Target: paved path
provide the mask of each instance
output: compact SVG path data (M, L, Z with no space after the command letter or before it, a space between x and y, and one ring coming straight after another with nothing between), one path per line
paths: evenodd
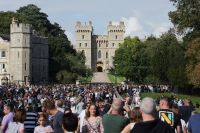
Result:
M93 77L91 81L91 83L111 83L107 75L107 73L103 72L95 72L94 74L93 72Z

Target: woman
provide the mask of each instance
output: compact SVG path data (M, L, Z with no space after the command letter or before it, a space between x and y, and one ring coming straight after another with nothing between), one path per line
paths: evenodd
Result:
M13 119L13 122L10 122L8 125L8 133L24 133L24 123L23 125L25 118L26 120L26 115L25 111L21 110L17 110Z
M130 123L125 127L121 133L130 133L130 132L133 128L135 124L135 123L143 121L142 120L142 114L141 116L140 108L139 107L135 107L133 110L128 113L130 121L132 122Z
M103 133L102 117L101 119L101 117L97 115L97 108L94 104L90 104L92 105L89 105L88 109L87 109L85 118L83 122L82 133Z

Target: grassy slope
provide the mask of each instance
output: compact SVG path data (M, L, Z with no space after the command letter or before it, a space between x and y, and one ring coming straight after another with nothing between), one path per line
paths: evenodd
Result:
M115 75L113 75L109 73L107 74L109 79L110 79L111 83L115 83L115 80L116 82L116 83L120 83L125 80L125 78L121 76L117 75L116 76L116 80L115 79Z

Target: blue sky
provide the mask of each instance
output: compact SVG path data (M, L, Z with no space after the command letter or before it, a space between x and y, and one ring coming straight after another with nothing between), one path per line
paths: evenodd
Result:
M55 22L59 23L66 32L70 41L74 44L75 40L74 35L74 29L76 21L87 22L91 20L93 24L94 28L94 34L106 34L106 27L109 21L113 21L115 24L119 21L124 21L126 26L126 36L130 35L131 36L138 36L142 38L151 34L158 36L169 29L169 28L173 26L169 19L168 14L169 11L173 11L175 9L172 4L169 0L0 0L0 11L14 11L20 7L29 4L34 4L41 8L41 11L46 13L51 22Z

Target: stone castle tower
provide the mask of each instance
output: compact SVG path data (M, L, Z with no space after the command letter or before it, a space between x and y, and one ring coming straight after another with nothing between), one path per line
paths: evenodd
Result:
M10 67L10 71L11 75L10 74L11 81L26 82L28 82L29 79L28 79L31 74L30 65L31 67L31 58L30 53L31 55L30 49L31 51L30 40L30 35L31 33L30 24L24 24L20 23L20 25L13 17L12 25L11 23L10 30L10 48L9 57L10 57L9 61L9 65L15 67Z
M102 72L103 71L107 71L111 68L113 67L113 58L115 54L115 50L119 48L119 44L122 43L123 43L124 39L125 27L124 22L121 22L117 25L113 25L110 21L107 27L107 35L94 35L93 32L93 28L91 20L88 25L87 23L84 24L80 24L82 23L78 21L76 24L75 28L76 36L76 50L79 51L84 52L86 59L86 65L87 67L92 69L92 71Z
M48 38L39 36L32 34L32 28L30 24L19 23L16 19L12 18L12 22L10 25L10 34L8 35L4 34L0 34L0 84L7 83L5 82L14 83L24 84L35 83L40 83L48 81L48 65L49 53Z

